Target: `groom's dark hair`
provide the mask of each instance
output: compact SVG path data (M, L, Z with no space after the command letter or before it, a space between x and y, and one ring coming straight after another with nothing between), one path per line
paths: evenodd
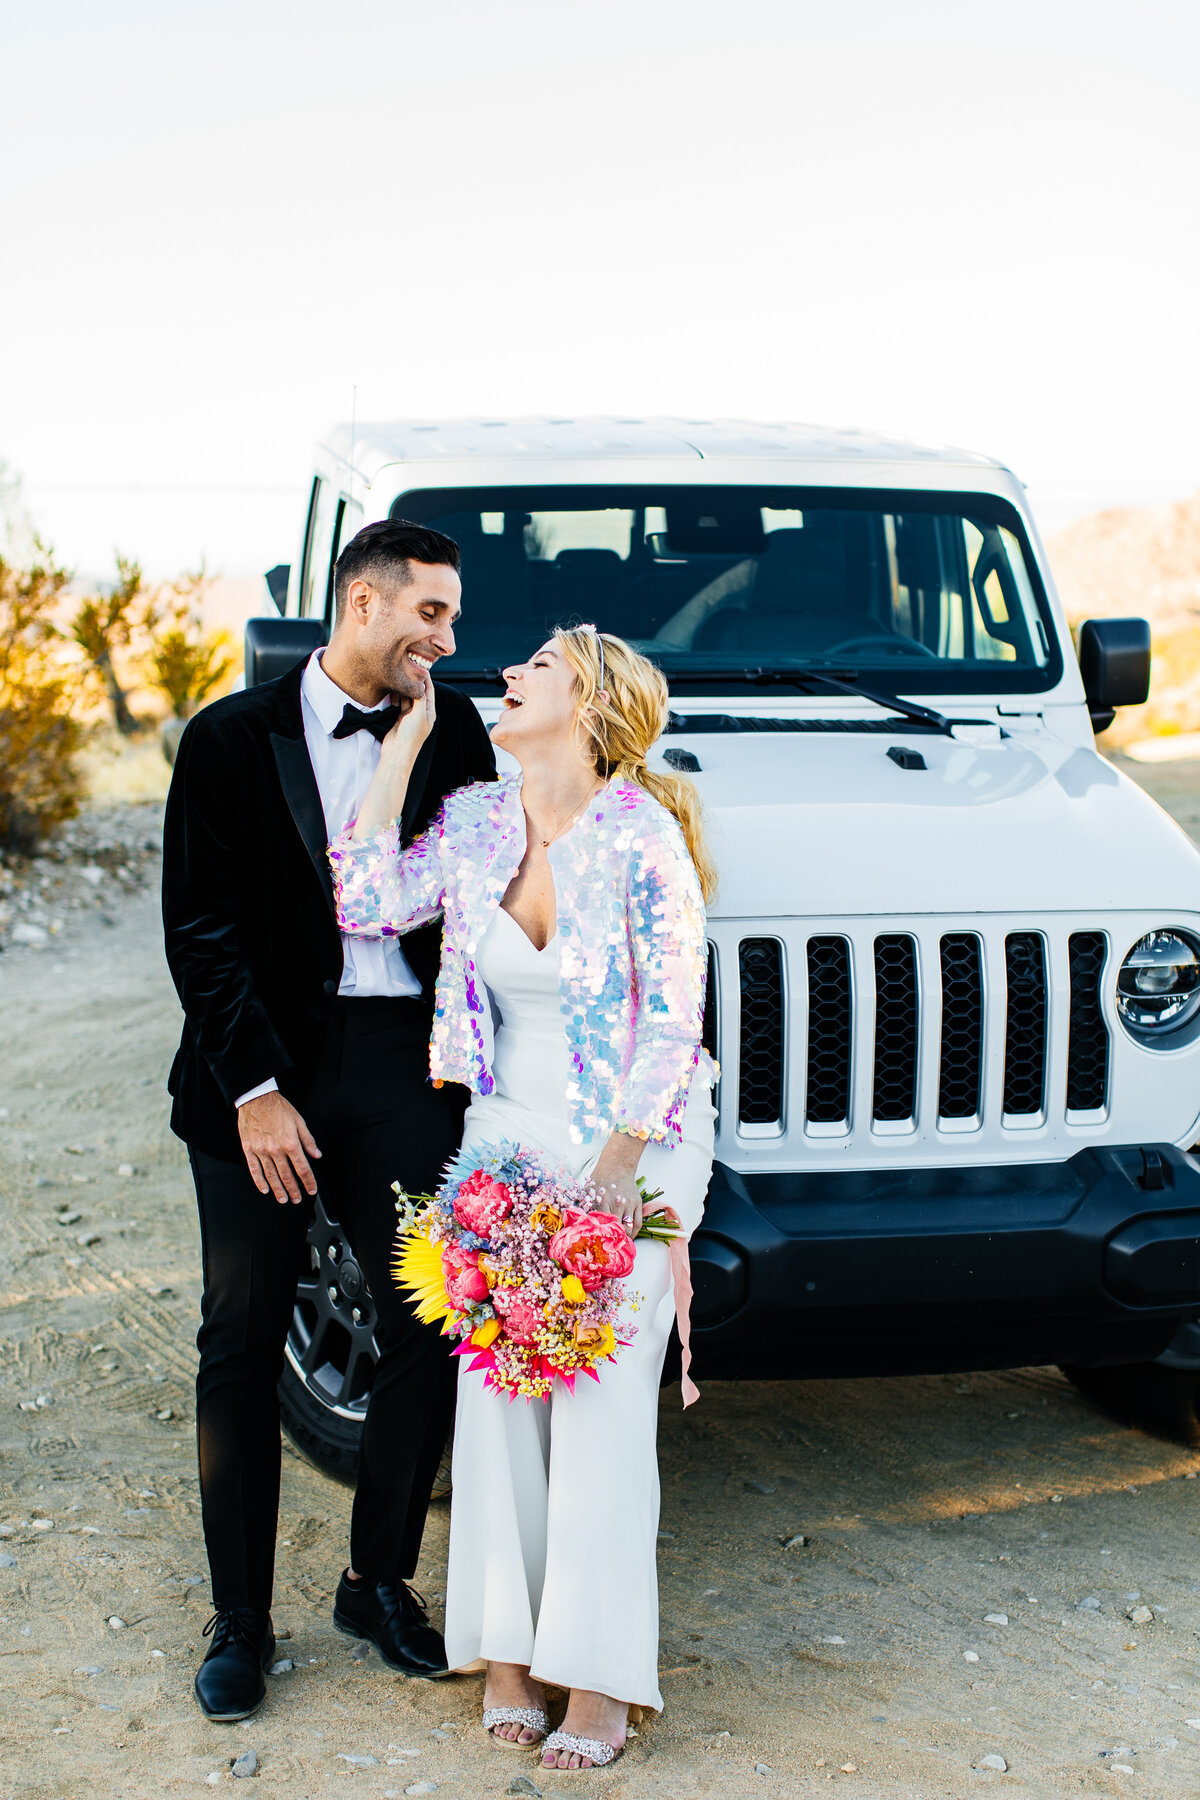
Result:
M363 579L379 587L408 585L413 580L409 562L446 565L458 572L461 567L460 550L455 540L433 528L402 519L388 519L367 525L352 538L340 555L335 566L336 618L340 619L344 609L348 587L355 579Z

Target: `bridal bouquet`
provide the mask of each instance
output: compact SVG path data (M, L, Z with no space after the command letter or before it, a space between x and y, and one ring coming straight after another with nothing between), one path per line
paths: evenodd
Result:
M395 1183L399 1221L394 1266L397 1284L411 1293L422 1322L442 1321L442 1334L461 1339L453 1354L472 1357L471 1368L484 1371L486 1385L512 1396L546 1399L557 1379L572 1392L579 1373L599 1379L598 1365L614 1358L636 1329L627 1316L637 1310L637 1298L626 1294L623 1279L634 1269L634 1246L621 1222L598 1208L599 1194L586 1180L573 1179L521 1145L504 1144L458 1157L435 1196L409 1196ZM670 1243L678 1234L678 1223L668 1210L646 1217L638 1236ZM660 1194L643 1194L651 1205Z

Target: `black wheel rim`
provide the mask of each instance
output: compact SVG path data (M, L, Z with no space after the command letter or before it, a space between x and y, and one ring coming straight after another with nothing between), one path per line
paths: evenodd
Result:
M329 1216L319 1196L307 1240L309 1267L298 1282L292 1319L285 1350L286 1361L297 1379L322 1407L344 1419L362 1422L379 1354L375 1339L376 1312L366 1281L338 1222Z

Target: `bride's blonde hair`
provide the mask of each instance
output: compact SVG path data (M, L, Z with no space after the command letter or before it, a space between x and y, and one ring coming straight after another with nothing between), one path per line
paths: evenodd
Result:
M618 778L636 782L671 813L680 825L707 904L714 896L717 884L716 869L704 839L699 795L693 783L684 776L648 768L645 760L666 725L669 702L668 684L659 669L622 639L587 626L557 628L554 636L576 678L577 726L599 773L607 779Z

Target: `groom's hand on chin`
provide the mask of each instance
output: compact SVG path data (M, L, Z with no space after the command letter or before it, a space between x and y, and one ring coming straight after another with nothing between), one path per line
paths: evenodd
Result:
M301 1114L279 1092L274 1091L244 1102L238 1109L238 1128L244 1155L255 1185L262 1194L272 1193L279 1204L300 1203L302 1189L310 1196L317 1193L317 1183L308 1159L319 1159L321 1154Z

